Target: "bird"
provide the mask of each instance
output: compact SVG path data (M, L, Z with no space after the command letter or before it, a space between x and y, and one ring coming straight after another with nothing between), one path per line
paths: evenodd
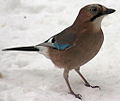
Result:
M92 86L85 78L80 71L81 67L82 66L88 62L97 55L97 54L101 48L102 45L104 40L104 35L101 26L102 21L105 16L115 12L117 10L110 8L108 8L100 4L89 4L80 9L79 13L74 22L68 27L59 33L51 37L47 40L41 43L34 46L30 46L16 47L3 49L3 51L23 51L34 52L38 52L51 60L55 66L64 70L63 72L63 76L64 78L70 94L71 94L77 98L80 99L82 99L82 95L80 94L75 93L71 87L70 83L69 82L69 73L71 70L75 70L82 79L84 81L84 85L88 87L97 88L101 88L98 86Z

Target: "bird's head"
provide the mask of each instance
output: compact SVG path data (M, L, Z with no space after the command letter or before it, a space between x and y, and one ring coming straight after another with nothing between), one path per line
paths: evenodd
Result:
M114 9L108 8L102 5L98 4L90 4L92 5L88 5L84 7L80 10L80 15L84 15L86 17L83 17L87 20L86 21L88 20L89 21L94 21L99 18L103 18L104 16L112 13L116 11Z
M102 19L105 17L103 16L105 16L114 12L115 12L115 10L110 8L108 8L102 5L98 4L92 4L88 5L84 7L80 10L79 14L76 20L76 22L86 22L84 23L88 22L89 24L89 22L95 24L97 26L101 26Z

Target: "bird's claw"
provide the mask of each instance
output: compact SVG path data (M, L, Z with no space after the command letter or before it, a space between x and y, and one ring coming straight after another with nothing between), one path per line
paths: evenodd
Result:
M82 96L79 94L74 94L75 97L81 100L82 100Z
M74 92L70 92L70 94L74 95L75 97L81 100L82 100L82 95L80 94L75 94Z
M93 86L89 84L85 84L86 87L97 88L100 90L101 90L100 86Z

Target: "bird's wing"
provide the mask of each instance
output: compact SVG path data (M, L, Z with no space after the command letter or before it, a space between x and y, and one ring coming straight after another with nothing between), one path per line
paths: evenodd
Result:
M54 36L53 36L43 43L36 46L42 46L40 45L51 47L58 50L64 50L73 46L75 39L75 35L73 31L65 30L60 33Z

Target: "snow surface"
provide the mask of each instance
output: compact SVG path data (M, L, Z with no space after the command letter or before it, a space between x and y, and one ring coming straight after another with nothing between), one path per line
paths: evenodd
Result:
M7 47L31 45L35 45L40 43L44 41L54 34L56 34L65 28L72 24L78 13L80 8L88 4L95 3L99 3L117 10L116 13L110 15L105 18L102 24L102 28L104 32L105 36L105 40L102 48L98 55L91 61L82 67L82 72L92 85L97 85L101 86L101 90L96 89L88 88L84 86L82 81L77 74L73 70L70 74L70 79L72 87L76 93L80 93L83 97L83 101L120 101L120 34L119 30L120 24L120 1L108 0L0 0L0 50ZM0 70L3 76L0 80L0 101L80 101L72 95L68 94L68 90L62 75L63 70L58 69L52 64L50 60L47 59L43 56L37 53L17 52L4 52L0 51Z

